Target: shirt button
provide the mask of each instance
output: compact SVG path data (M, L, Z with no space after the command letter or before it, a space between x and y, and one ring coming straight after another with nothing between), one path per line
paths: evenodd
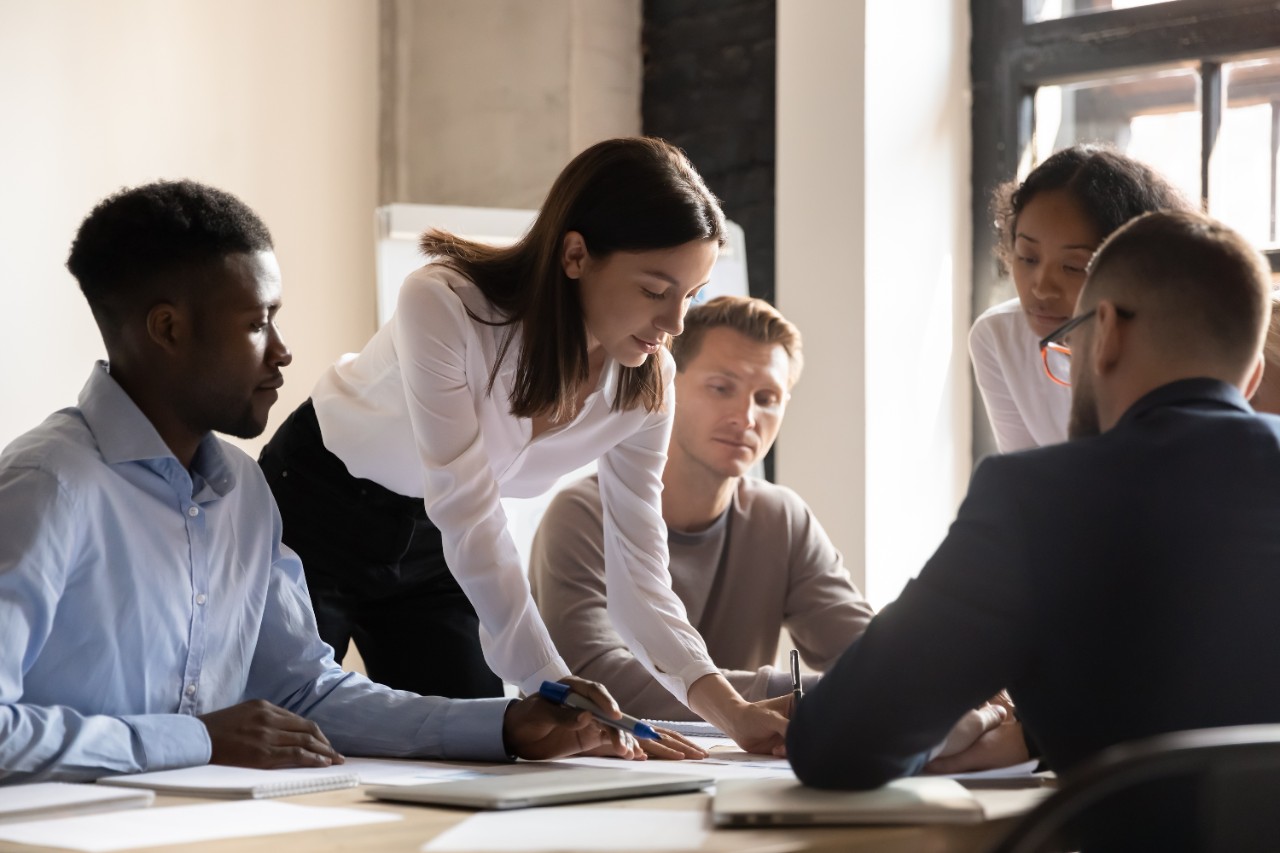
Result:
M185 690L186 695L190 696L194 695L197 689L197 682L193 682L188 684Z
M195 600L198 605L205 605L207 598L205 594L202 593L197 595Z
M187 514L193 518L199 516L199 508L194 505L188 508Z

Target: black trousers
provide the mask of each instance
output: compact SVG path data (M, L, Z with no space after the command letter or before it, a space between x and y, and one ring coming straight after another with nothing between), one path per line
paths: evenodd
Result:
M333 648L340 663L352 638L359 648L371 679L389 686L426 695L469 698L502 696L502 683L482 659L477 614L445 563L440 532L427 518L422 500L397 494L370 480L353 477L339 458L325 448L310 399L289 416L262 451L259 461L279 506L283 521L283 541L302 558L321 638Z

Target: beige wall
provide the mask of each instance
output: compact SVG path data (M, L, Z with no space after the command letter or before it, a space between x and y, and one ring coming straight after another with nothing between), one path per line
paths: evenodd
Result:
M119 188L159 178L195 178L237 193L261 214L273 232L283 270L286 305L280 320L296 356L268 431L306 395L322 369L340 353L360 347L374 329L372 212L376 202L377 58L377 5L353 0L41 0L0 0L0 279L0 447L53 411L74 402L94 360L104 354L88 309L63 264L76 226L98 200Z
M845 557L856 584L865 591L866 489L866 351L865 347L866 185L865 113L867 74L862 49L866 23L862 3L845 0L807 0L778 4L776 286L778 306L804 335L805 372L794 392L779 440L777 478L804 497Z
M563 163L590 141L639 129L640 0L268 0L0 0L0 446L56 409L72 403L101 347L91 317L63 264L75 227L96 201L119 187L162 177L193 177L234 191L255 207L272 227L285 275L284 329L297 356L268 431L307 394L319 374L338 354L360 348L374 328L372 211L378 199L533 207ZM778 290L780 305L806 334L807 367L782 434L779 477L809 499L874 602L887 601L941 539L968 474L968 373L964 350L968 284L968 27L965 0L908 0L892 5L841 0L791 0L779 4ZM391 94L379 115L379 75Z
M806 371L794 397L780 441L778 476L809 500L872 603L882 607L919 570L945 534L967 482L970 463L970 383L965 338L969 314L970 194L967 0L902 0L894 4L858 0L800 0L778 4L778 302L805 335Z
M383 202L411 202L534 209L540 206L552 181L569 159L593 143L611 137L639 134L642 72L640 48L641 0L382 0L383 103L380 196Z

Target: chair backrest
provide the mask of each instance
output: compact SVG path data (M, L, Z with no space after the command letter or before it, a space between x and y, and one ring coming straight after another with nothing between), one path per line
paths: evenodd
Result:
M1030 853L1054 849L1067 825L1110 799L1132 793L1145 785L1174 781L1186 782L1195 807L1188 813L1172 809L1142 818L1175 824L1184 835L1179 839L1179 850L1280 851L1280 724L1224 727L1173 732L1109 747L1063 776L1059 790L1022 818L991 853Z

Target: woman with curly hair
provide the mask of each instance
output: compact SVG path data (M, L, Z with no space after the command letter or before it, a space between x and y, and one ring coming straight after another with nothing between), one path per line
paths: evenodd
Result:
M970 352L978 384L1000 453L1059 443L1066 439L1071 390L1053 378L1042 359L1038 342L1072 317L1091 256L1106 237L1134 217L1149 211L1190 208L1183 195L1150 167L1111 148L1097 145L1079 145L1054 153L1022 180L1002 184L993 195L992 206L998 238L997 257L1012 276L1018 297L990 308L975 321L969 336Z

